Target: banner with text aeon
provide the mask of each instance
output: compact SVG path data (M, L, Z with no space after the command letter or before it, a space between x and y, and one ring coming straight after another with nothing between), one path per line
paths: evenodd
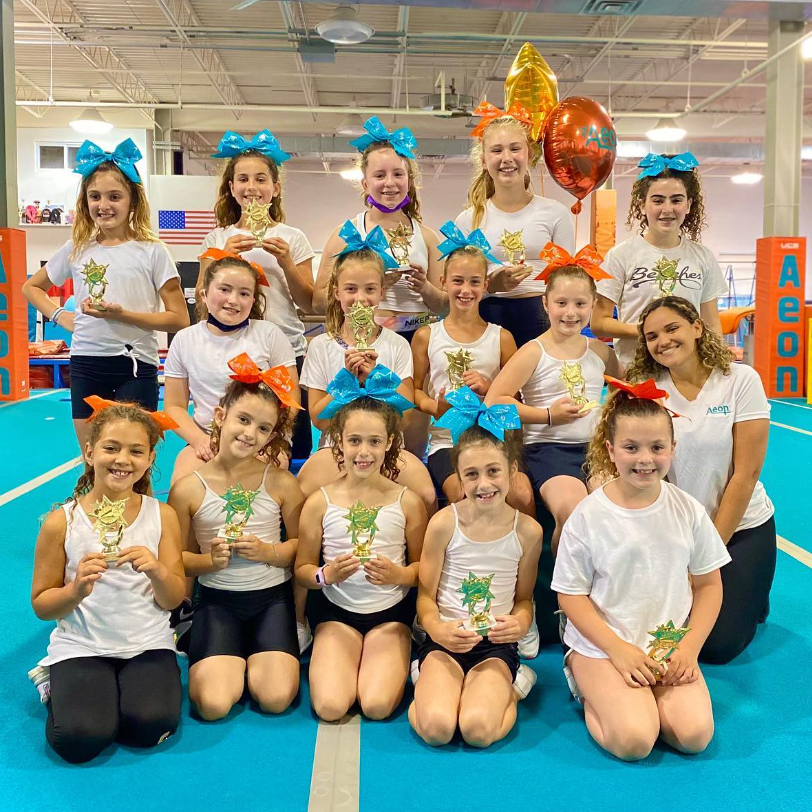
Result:
M26 233L19 229L1 228L0 233L0 401L16 401L29 397L28 367L28 331L27 324L28 304L22 293L22 287L26 279Z

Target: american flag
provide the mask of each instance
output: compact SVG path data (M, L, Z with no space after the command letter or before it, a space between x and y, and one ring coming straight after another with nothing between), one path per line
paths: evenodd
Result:
M158 214L159 238L168 244L185 245L199 245L207 234L216 227L215 218L212 211L168 210L159 210Z

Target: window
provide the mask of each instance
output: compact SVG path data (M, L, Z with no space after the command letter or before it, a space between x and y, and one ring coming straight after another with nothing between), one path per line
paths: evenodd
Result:
M37 143L36 147L37 169L42 171L47 170L73 170L76 165L76 155L80 146L79 144L53 144Z

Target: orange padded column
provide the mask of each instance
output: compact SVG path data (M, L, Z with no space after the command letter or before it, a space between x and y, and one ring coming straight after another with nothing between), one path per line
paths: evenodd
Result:
M28 304L21 291L26 278L26 233L19 229L1 228L0 233L0 401L15 401L29 397L28 366L28 331L27 322Z
M617 197L616 189L599 189L594 192L591 202L590 225L590 238L589 242L595 246L600 254L605 257L607 252L616 245Z

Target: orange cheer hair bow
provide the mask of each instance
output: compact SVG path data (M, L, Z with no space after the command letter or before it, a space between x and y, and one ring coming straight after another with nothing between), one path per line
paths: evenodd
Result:
M134 405L154 420L158 426L161 437L164 437L164 431L178 428L176 421L163 411L157 411L151 412L141 408L135 404L124 403L105 399L96 395L92 395L83 399L93 409L93 413L87 418L87 422L89 422L98 416L100 412L109 407L123 405Z
M286 366L276 366L262 372L247 353L243 353L228 361L228 366L235 374L228 376L233 380L248 384L263 384L273 391L282 404L290 408L302 410L301 406L292 395L294 384L289 371Z
M470 134L471 137L481 137L486 127L493 121L498 118L505 116L509 116L515 119L521 124L532 130L533 126L532 114L524 106L519 103L514 103L506 110L501 110L489 102L483 101L475 108L474 115L483 117Z
M238 254L220 249L216 248L209 248L203 254L199 255L198 259L208 258L217 261L226 258L239 259L248 263L254 270L257 274L260 286L270 287L263 268L258 263L250 262Z
M640 383L634 384L613 377L608 375L604 375L604 379L609 385L626 393L633 397L646 400L650 400L658 402L672 417L681 417L681 415L666 407L661 401L669 397L668 393L664 390L658 388L653 378L648 379Z
M543 270L535 279L541 281L546 281L552 272L564 267L573 266L581 268L595 281L612 278L610 274L604 271L600 266L603 258L592 245L587 245L577 252L575 256L571 256L566 250L552 242L548 242L540 254L540 258L549 264Z

